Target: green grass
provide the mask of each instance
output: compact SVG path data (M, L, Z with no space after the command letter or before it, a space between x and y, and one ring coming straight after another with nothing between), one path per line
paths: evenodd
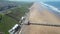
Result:
M25 13L29 11L29 9L32 4L26 3L28 4L25 4L20 7L18 7L14 9L12 9L10 14L9 15L13 16L13 17L18 19L19 20L24 14L25 16Z
M18 21L14 19L15 18L20 19L24 14L25 16L25 12L26 12L30 11L27 9L32 5L28 3L26 3L20 7L18 7L14 9L9 10L7 10L12 12L7 15L2 15L3 16L1 21L0 24L0 32L4 32L4 34L9 34L8 31L10 29L17 23L18 23ZM11 16L7 16L10 15L14 17L14 18L10 17Z
M4 32L5 34L9 34L8 31L9 29L13 27L16 23L19 23L17 21L10 17L6 15L4 15L0 24L0 31Z

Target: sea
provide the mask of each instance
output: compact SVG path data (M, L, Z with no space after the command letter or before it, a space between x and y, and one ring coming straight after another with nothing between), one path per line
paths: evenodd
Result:
M53 1L51 2L45 2L45 3L53 6L59 9L60 11L60 1Z
M50 5L58 9L58 11L53 11L52 9L52 12L60 18L60 1L53 1L51 2L44 2L48 5Z

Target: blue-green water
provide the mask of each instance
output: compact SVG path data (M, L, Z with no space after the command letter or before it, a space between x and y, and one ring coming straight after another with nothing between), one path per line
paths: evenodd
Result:
M45 2L45 3L53 6L59 9L60 11L60 2L58 1L54 2Z
M59 1L57 2L44 2L48 5L50 5L58 9L59 11L60 9L60 2ZM50 12L52 12L60 18L60 12L58 11L51 10L53 11Z

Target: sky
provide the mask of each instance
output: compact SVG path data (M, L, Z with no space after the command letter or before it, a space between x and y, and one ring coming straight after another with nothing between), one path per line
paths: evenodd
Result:
M11 1L60 1L60 0L8 0Z

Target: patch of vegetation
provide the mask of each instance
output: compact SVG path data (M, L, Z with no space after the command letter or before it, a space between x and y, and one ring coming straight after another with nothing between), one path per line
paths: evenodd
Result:
M25 3L25 4L20 7L20 6L16 8L11 10L11 13L7 14L10 16L14 18L19 21L22 16L27 12L28 12L30 7L32 4L33 3Z
M5 32L3 33L8 34L8 30L14 26L12 25L14 25L19 22L17 22L17 21L10 17L6 15L3 15L2 20L0 24L0 31Z
M9 10L7 10L12 12L10 13L9 13L2 15L2 19L0 23L0 32L4 32L4 34L9 34L8 31L10 29L17 23L19 22L16 20L20 20L20 18L24 15L26 14L24 13L29 11L28 8L33 4L29 3L31 4L27 3L26 3L24 4L20 7L20 6L16 8ZM15 18L16 18L16 19L15 20Z

